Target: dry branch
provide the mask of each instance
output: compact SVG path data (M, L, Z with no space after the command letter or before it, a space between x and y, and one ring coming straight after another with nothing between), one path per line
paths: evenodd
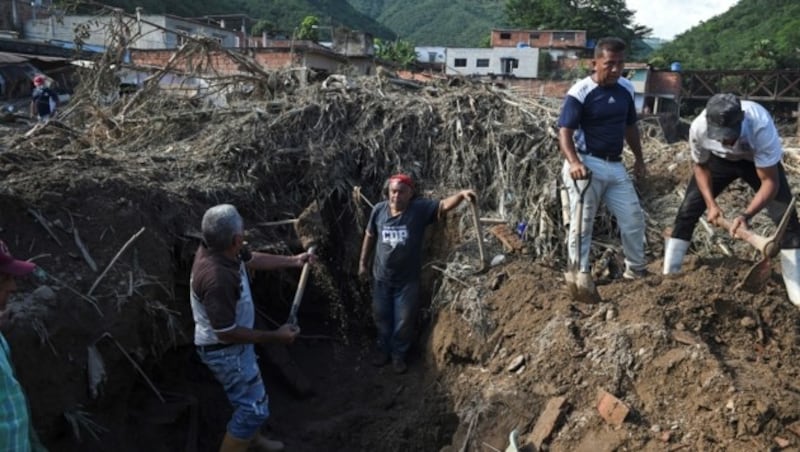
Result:
M48 222L45 218L39 211L29 208L28 211L30 213L35 217L37 221L56 242L59 246L63 246L58 238L49 226Z
M142 227L139 231L132 236L122 247L112 259L111 261L104 270L98 277L92 285L87 293L87 296L91 296L91 295L95 289L118 259L137 238L145 231L145 227Z
M105 332L93 343L96 344L102 340L102 339L107 338L111 340L136 370L144 379L148 385L163 404L165 401L160 392L134 359L130 355L120 343L108 332Z
M73 235L75 244L79 248L84 259L92 270L93 272L97 272L97 266L94 260L91 256L87 248L81 239L78 232L77 228L73 226Z

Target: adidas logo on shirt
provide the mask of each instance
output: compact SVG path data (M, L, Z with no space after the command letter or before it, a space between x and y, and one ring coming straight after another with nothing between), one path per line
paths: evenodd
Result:
M608 103L611 104L612 104L616 103L616 101L613 96L611 97L609 97Z

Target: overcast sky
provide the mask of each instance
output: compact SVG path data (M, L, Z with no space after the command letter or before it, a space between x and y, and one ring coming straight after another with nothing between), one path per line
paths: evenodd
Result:
M678 34L683 32L705 20L724 13L737 3L737 0L626 0L628 8L635 11L634 22L652 28L653 32L650 36L671 40Z

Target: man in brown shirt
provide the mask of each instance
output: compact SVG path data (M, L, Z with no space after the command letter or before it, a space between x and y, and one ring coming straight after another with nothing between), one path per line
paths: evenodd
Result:
M272 331L254 329L254 309L247 270L270 270L284 268L299 268L314 257L306 252L291 257L257 252L249 253L243 252L243 220L234 206L223 204L208 209L203 216L202 225L203 244L198 248L192 268L190 297L195 327L195 342L199 356L223 386L234 409L220 452L245 452L251 444L259 446L263 450L283 450L282 442L268 440L258 434L262 424L269 417L268 398L257 363L253 343L291 343L299 333L299 327L286 324Z

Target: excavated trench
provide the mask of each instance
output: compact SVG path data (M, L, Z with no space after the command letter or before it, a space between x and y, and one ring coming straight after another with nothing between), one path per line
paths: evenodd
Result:
M447 390L436 384L439 371L429 367L424 346L431 327L429 318L420 315L420 337L411 352L411 369L406 375L394 375L389 368L375 368L368 363L374 336L370 307L368 285L357 280L354 269L340 266L335 257L360 246L360 238L353 227L333 228L321 247L320 263L312 275L300 309L301 338L291 346L275 345L257 346L270 401L271 418L264 430L268 435L283 440L291 451L438 450L449 444L458 424ZM159 437L159 429L172 432L170 450L184 450L184 444L196 441L196 451L214 451L221 438L231 410L219 385L195 356L193 347L187 344L172 349L152 367L155 385L177 398L173 403L177 410L184 408L184 414L169 416L172 426L156 425L152 431ZM257 328L273 328L285 320L296 288L299 271L257 272L251 279L257 306ZM188 299L188 274L195 241L181 244L175 278L177 300ZM155 413L136 414L141 421L163 418L164 408L151 396L147 405ZM290 227L273 233L289 237L288 244L292 252L300 252ZM430 290L425 290L424 305L429 302ZM343 237L336 231L349 231ZM180 317L191 317L187 310Z
M141 224L147 227L146 233L121 256L95 294L102 316L78 296L96 277L64 240L59 245L40 228L19 199L2 197L3 234L22 258L31 250L48 251L38 262L53 277L47 281L25 280L13 301L19 312L7 332L21 380L28 392L37 429L52 451L216 451L231 411L221 387L196 356L192 345L193 323L188 301L188 284L192 258L198 243L195 234L203 206L167 213L168 200L152 194L130 192L118 210L92 210L99 205L107 205L119 194L109 192L97 197L85 197L84 204L68 203L61 209L45 204L36 206L56 237L69 238L69 212L80 235L115 237L92 249L96 256L113 255L125 237ZM301 337L292 345L257 346L270 401L271 416L264 431L285 443L291 451L400 450L439 450L450 443L458 422L448 390L440 384L442 369L433 368L426 349L432 326L428 311L420 314L420 336L410 355L410 372L397 376L388 368L375 368L367 363L374 339L368 284L357 280L355 261L361 238L355 215L341 216L344 206L330 206L324 211L328 235L320 239L320 261L311 276L300 311ZM257 309L257 328L272 328L286 320L300 272L286 270L251 274ZM297 253L303 248L291 227L258 227L251 212L243 210L252 247L275 253ZM28 309L38 303L33 294L45 284L57 295L34 313ZM87 350L92 346L99 354L103 377L94 379L97 360ZM423 290L424 304L430 301L431 290ZM431 270L427 270L426 288L430 287ZM432 234L443 235L446 228L439 227ZM105 225L95 231L88 224ZM34 327L41 323L46 333Z

